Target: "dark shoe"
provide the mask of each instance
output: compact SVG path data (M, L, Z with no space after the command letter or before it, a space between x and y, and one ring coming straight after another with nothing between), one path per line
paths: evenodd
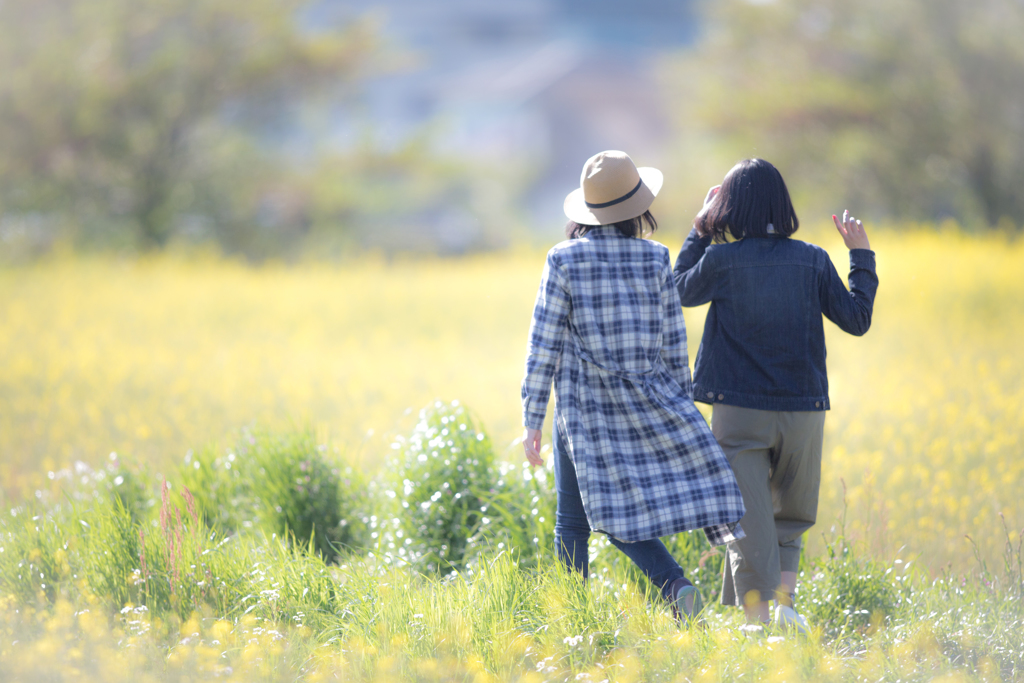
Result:
M698 589L691 584L688 583L676 589L675 588L671 606L676 620L686 624L693 623L698 618L704 607L702 597Z

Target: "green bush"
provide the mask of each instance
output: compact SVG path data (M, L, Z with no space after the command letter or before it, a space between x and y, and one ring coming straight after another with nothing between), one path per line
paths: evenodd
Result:
M188 456L180 474L183 484L193 492L206 524L229 532L258 528L290 538L303 547L312 541L312 548L328 562L334 561L343 550L361 547L365 542L365 526L361 521L366 503L366 485L361 475L350 467L339 468L327 460L325 445L318 444L314 435L307 430L280 434L261 432L244 432L234 448L218 457L212 449Z
M467 562L483 554L492 555L502 552L509 552L521 568L532 569L541 566L543 557L554 557L554 543L553 538L556 501L555 493L550 486L546 469L532 470L525 462L520 468L505 462L498 467L499 478L493 490L481 493L484 515L476 532L468 541Z
M456 401L449 404L438 401L420 412L420 420L409 437L395 443L400 452L391 483L394 488L386 493L401 506L391 525L383 522L381 543L387 543L387 549L422 570L434 572L461 570L465 565L471 540L485 522L489 523L487 504L498 492L499 475L490 441L467 410Z
M118 609L129 603L145 605L155 613L174 613L182 619L205 606L224 609L225 578L222 555L217 552L223 541L203 525L190 492L185 488L180 495L172 494L171 486L164 482L157 517L147 522L135 520L117 499L111 504L101 504L84 514L79 528L72 522L79 552L74 555L74 574L85 578L94 594L108 601Z
M112 452L107 461L101 466L94 468L82 461L77 461L73 466L50 473L50 479L57 481L59 493L51 499L52 491L40 498L40 502L56 507L66 498L82 509L89 509L98 503L114 503L118 500L134 521L144 519L154 507L156 487L144 464Z
M840 536L827 544L825 557L806 563L798 588L799 609L829 636L838 637L854 632L862 633L881 624L895 613L899 605L900 589L894 582L897 576L891 567L872 559L858 555L844 537Z
M118 500L98 499L86 510L67 504L45 509L37 505L17 508L0 519L0 598L14 599L18 605L42 609L66 599L86 610L94 609L97 602L109 613L123 612L126 605L142 606L155 618L182 621L195 612L231 615L252 614L256 617L285 620L300 616L315 625L333 613L334 583L322 559L278 538L260 533L224 538L204 526L187 489L175 494L165 483L157 513L152 520L135 520Z
M39 505L11 509L9 516L3 514L0 530L0 595L10 595L23 604L32 604L36 602L51 601L58 595L60 585L70 574L68 562L68 539L71 535L60 506L52 511L43 510Z
M109 470L106 486L113 502L120 504L129 515L133 521L139 521L146 518L155 501L152 490L152 480L144 468L138 465L131 465L118 459Z

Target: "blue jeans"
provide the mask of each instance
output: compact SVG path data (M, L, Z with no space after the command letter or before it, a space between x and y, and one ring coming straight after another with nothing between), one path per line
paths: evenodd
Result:
M557 499L555 527L555 541L559 558L568 568L580 572L585 579L588 575L588 543L591 531L584 509L575 468L568 454L568 450L561 436L556 428L554 442L554 465ZM650 581L661 590L664 597L670 599L670 586L677 579L685 578L684 572L659 539L628 543L609 537L610 542L632 560Z

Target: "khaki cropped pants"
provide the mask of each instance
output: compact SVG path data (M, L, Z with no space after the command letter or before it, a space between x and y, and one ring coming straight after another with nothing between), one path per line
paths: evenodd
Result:
M781 571L797 572L803 534L815 523L818 503L825 411L795 412L767 411L715 404L713 409L712 430L733 469L747 510L740 523L747 537L728 544L724 571L721 603L727 605L743 606L745 600L773 600L781 583Z

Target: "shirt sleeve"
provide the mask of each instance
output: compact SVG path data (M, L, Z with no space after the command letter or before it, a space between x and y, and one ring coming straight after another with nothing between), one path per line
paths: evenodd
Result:
M717 280L714 276L713 266L704 254L711 243L711 236L701 238L694 227L686 239L676 259L673 275L681 305L689 307L701 305L712 300Z
M852 249L850 255L849 292L845 287L835 267L826 254L826 266L822 278L820 295L822 311L826 317L846 332L858 336L865 334L870 327L874 300L878 285L878 280L875 268L875 255L873 251L865 249Z
M554 254L549 252L538 291L529 336L525 374L522 384L523 422L527 428L542 429L553 379L568 329L568 317L571 306L568 289Z
M667 253L661 294L663 309L663 326L661 356L670 373L688 395L692 395L691 377L688 361L685 321L675 284L672 270L669 265Z

